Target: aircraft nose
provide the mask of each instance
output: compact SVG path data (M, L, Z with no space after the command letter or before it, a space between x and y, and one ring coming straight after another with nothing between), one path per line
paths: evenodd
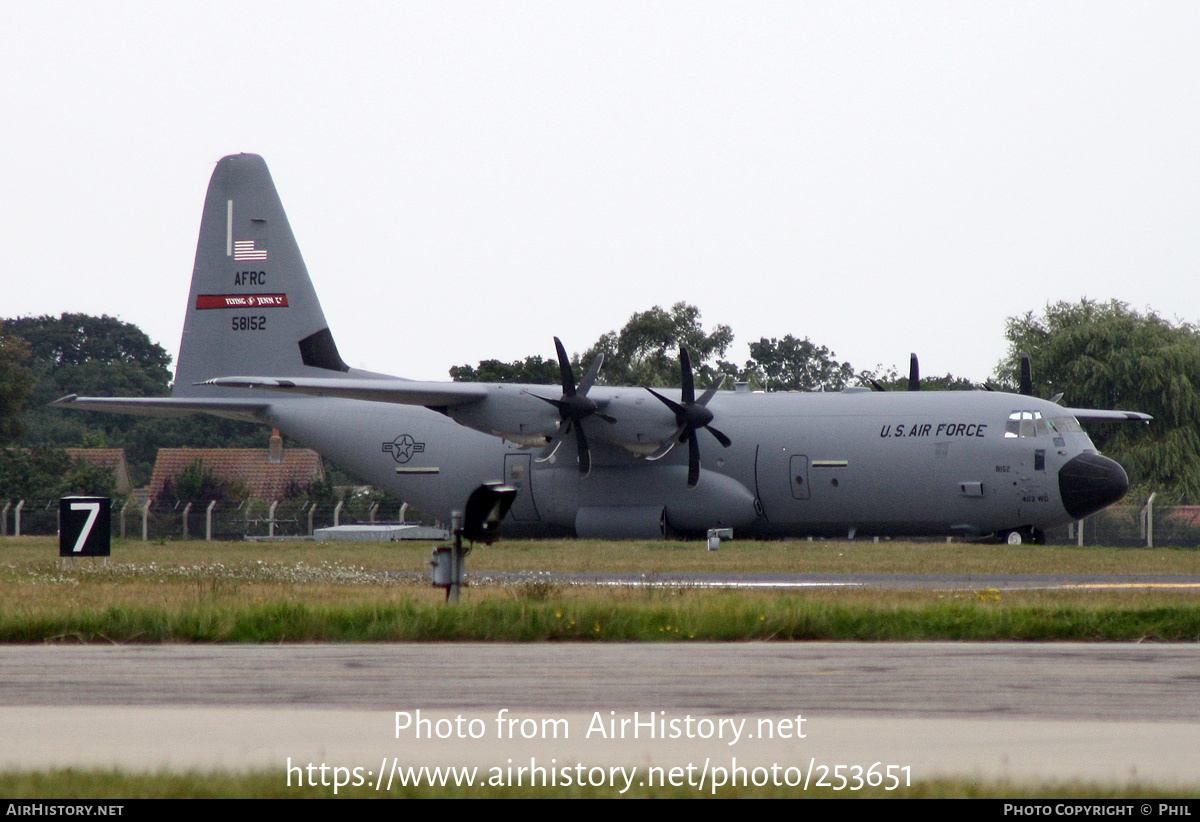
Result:
M1128 478L1123 468L1116 461L1093 452L1078 455L1063 465L1059 472L1060 493L1065 510L1075 519L1081 519L1121 499L1128 490Z

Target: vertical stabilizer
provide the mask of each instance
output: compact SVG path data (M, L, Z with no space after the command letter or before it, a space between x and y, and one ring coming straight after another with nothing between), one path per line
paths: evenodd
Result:
M264 159L256 155L240 154L220 159L211 178L205 202L173 393L174 397L216 395L227 398L240 392L193 385L208 378L233 375L328 376L349 371L337 350Z

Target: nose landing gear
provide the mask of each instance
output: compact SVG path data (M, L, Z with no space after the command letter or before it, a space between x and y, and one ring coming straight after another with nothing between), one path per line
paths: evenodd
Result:
M1043 531L1029 526L998 533L998 540L1012 546L1024 544L1031 544L1040 545L1045 543L1045 535Z

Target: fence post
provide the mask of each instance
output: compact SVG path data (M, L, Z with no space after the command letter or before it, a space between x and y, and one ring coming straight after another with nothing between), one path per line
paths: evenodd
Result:
M275 514L278 503L278 500L273 500L270 505L268 511L268 537L275 537Z
M188 518L193 505L193 501L189 501L185 506L182 517L183 518L182 527L182 539L186 542L189 538L189 531Z
M314 501L310 505L307 516L307 535L311 537L315 531L313 526L315 510L318 504Z
M142 509L142 542L148 541L148 514L151 503L148 498Z
M344 505L344 500L339 500L334 512L334 526L337 527L340 525L340 514Z
M11 500L6 500L1 514L0 512L0 536L7 536L8 533L7 528L7 523L8 513L12 504Z
M1079 520L1077 524L1077 546L1082 547L1084 544L1084 524L1085 520Z
M21 536L21 514L25 503L24 499L18 501L14 514L14 536L19 537Z
M1141 512L1140 519L1142 534L1148 548L1154 548L1153 531L1153 502L1156 496L1156 492L1150 494Z
M205 536L206 541L212 541L212 513L217 501L212 499L207 507L206 512L206 524L205 528L206 538Z

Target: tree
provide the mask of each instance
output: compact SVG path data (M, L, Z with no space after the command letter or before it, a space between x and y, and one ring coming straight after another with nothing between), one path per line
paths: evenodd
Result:
M0 321L0 444L11 442L21 435L23 427L20 415L34 386L35 380L33 375L24 365L29 355L28 344Z
M241 481L216 475L214 471L203 464L202 460L197 458L175 476L167 479L164 483L159 498L163 500L173 500L177 503L181 502L198 501L204 502L215 501L221 502L245 500L249 494L245 486Z
M751 358L738 376L742 379L748 379L768 391L834 391L843 389L854 378L854 370L848 362L837 363L834 353L824 346L817 346L808 339L800 340L789 334L781 339L763 338L749 345Z
M910 377L906 374L902 375L893 365L885 370L880 365L876 369L859 371L857 375L859 382L864 385L878 385L887 391L903 391L909 389ZM919 378L920 390L940 391L951 390L962 391L979 390L980 386L967 379L948 373L944 375Z
M1088 424L1088 432L1096 446L1125 467L1133 484L1178 502L1200 502L1200 329L1188 323L1172 323L1152 311L1142 314L1115 300L1105 303L1085 299L1077 303L1058 302L1047 306L1041 317L1030 312L1007 320L1005 333L1010 345L1009 355L996 368L996 377L1011 391L1019 384L1019 352L1028 352L1032 362L1034 395L1048 397L1063 392L1065 406L1143 411L1155 417L1148 427L1130 424Z
M30 356L29 365L37 380L22 418L26 431L20 443L28 447L41 446L64 447L81 446L87 440L124 448L136 429L147 422L146 418L92 413L70 413L47 407L55 399L71 393L89 396L164 396L169 393L169 355L135 326L112 317L67 313L58 317L48 316L16 318L5 321L8 327L22 336L29 344ZM135 459L130 455L130 468L134 469Z
M42 448L30 449L0 449L0 499L50 500L67 495L76 494L116 497L115 479L111 471L83 460L73 460L64 449Z
M700 325L700 309L684 302L678 302L667 311L658 306L633 314L622 330L605 333L579 360L584 367L591 363L597 354L604 353L605 359L599 382L609 385L679 386L681 379L679 348L682 344L689 349L696 386L710 385L719 372L713 360L723 355L734 338L729 326L719 325L707 334Z
M480 361L477 367L465 366L451 366L450 373L452 380L460 382L545 384L559 384L561 378L557 361L547 360L539 356L530 356L521 361L506 363L493 359Z
M170 357L161 346L153 342L136 326L112 317L65 313L58 317L46 316L11 319L6 321L11 330L29 343L32 364L40 379L35 402L49 402L67 393L101 396L163 396L168 393L170 380Z
M46 406L55 399L70 393L94 396L164 396L170 393L170 355L136 326L112 317L67 313L58 317L46 316L4 320L6 331L17 332L28 342L29 368L36 381L21 418L25 431L18 444L28 447L124 447L134 484L147 483L159 447L263 447L266 434L261 426L200 415L174 419L60 410ZM3 356L0 352L0 388L3 388Z

